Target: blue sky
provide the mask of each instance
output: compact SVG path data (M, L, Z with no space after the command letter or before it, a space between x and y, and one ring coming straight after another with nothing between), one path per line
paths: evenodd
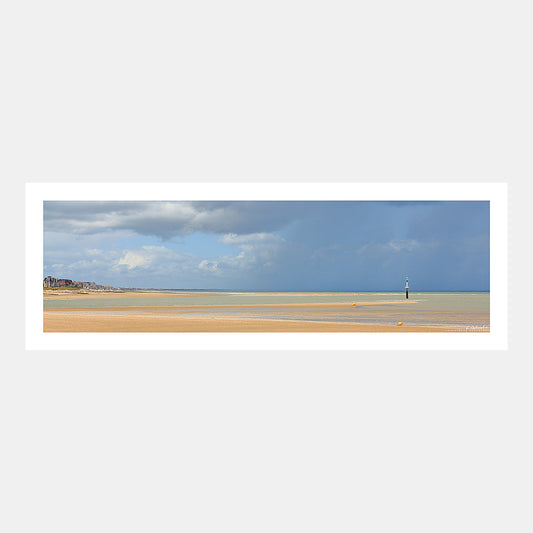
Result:
M350 201L154 202L82 202L46 201L44 205L44 257L43 274L122 287L228 289L241 290L354 291L403 290L405 276L409 275L411 291L452 290L489 290L489 202L358 202Z

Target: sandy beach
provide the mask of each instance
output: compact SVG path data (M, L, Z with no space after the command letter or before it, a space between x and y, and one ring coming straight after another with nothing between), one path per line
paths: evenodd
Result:
M372 301L352 303L342 302L270 303L247 303L249 295L239 293L239 304L231 303L231 293L140 291L123 292L79 291L60 291L45 291L44 301L68 302L67 308L45 308L43 318L43 332L452 332L465 330L456 326L427 324L423 325L407 320L398 326L398 314L416 316L417 300ZM196 298L215 295L217 304L206 305ZM149 306L139 298L156 298ZM471 329L466 331L489 331L489 327L481 329ZM432 314L424 311L425 317ZM279 293L269 293L270 297ZM302 296L299 292L292 296Z
M436 332L457 331L452 329L430 327L373 325L369 324L324 322L308 320L276 320L231 318L212 316L173 317L166 315L145 315L127 314L113 315L110 309L106 307L105 311L101 309L81 312L69 311L44 311L44 332L51 332L402 332Z

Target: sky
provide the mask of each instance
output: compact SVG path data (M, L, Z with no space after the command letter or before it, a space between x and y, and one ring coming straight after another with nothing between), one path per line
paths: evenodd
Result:
M195 202L44 201L44 256L43 275L121 287L177 289L275 290L298 291L403 291L407 275L411 291L489 291L489 201L402 202L346 201L246 201Z

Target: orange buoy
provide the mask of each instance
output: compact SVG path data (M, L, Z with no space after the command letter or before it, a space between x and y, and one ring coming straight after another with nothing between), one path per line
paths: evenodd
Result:
M398 322L397 325L400 326L404 323L402 322Z
M356 303L353 303L352 306L356 306Z

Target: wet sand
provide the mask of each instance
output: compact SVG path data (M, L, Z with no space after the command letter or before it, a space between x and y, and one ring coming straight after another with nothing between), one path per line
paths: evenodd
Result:
M44 332L403 332L447 332L458 331L457 327L416 326L407 324L399 326L392 319L390 324L375 324L363 323L329 320L324 320L328 313L347 308L346 304L316 303L314 304L254 305L202 306L157 307L110 307L44 310ZM280 319L272 318L238 316L241 309L243 313L275 307L274 315L280 313ZM237 312L237 316L226 316L223 309L230 309ZM388 311L383 310L379 315L386 316ZM372 302L366 305L376 305ZM291 319L292 314L296 319Z
M45 293L44 300L51 300L56 298L80 301L80 306L44 310L43 321L43 332L403 332L438 332L479 331L462 329L457 326L439 324L436 315L429 322L436 325L422 325L405 321L398 327L398 309L407 306L412 310L416 309L416 300L357 302L356 307L344 302L300 303L283 303L194 305L181 299L214 294L218 297L221 293L192 292L128 291L124 292L74 291L59 290ZM94 298L133 299L148 297L177 298L174 304L144 306L122 305L91 307L82 307L81 300ZM362 315L359 324L357 320L357 308L372 306ZM346 320L346 313L353 310L355 315ZM407 318L410 313L401 313ZM490 329L483 328L484 333Z
M44 311L44 332L51 332L401 332L437 332L456 331L452 329L430 327L395 326L333 322L307 321L298 320L244 319L235 317L203 316L192 316L146 315L127 314L113 315L108 307L101 315L95 310L79 312L71 311Z
M66 290L59 289L57 290L43 290L43 296L44 300L63 299L75 299L114 298L127 298L166 297L164 298L173 297L179 298L188 297L192 297L209 296L214 294L221 295L220 293L206 292L182 292L178 293L174 292L152 291L123 291L119 292L109 291Z
M264 309L272 308L295 309L317 309L350 309L352 306L346 303L330 302L324 302L320 303L289 303L235 304L193 305L165 306L116 306L94 307L78 307L74 306L66 308L50 309L46 311L75 311L79 312L92 310L96 311L129 311L134 312L145 311L153 313L164 313L165 311L180 310L196 310L231 309ZM417 303L415 301L393 302L395 301L386 302L365 302L357 303L355 307L374 306L401 305L412 305Z

